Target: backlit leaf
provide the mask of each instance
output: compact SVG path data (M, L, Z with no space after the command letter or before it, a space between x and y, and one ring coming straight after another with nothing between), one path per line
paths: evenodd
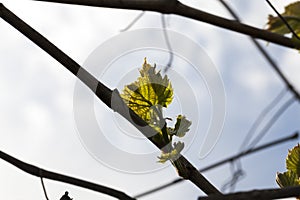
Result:
M292 3L285 7L285 9L284 13L281 14L285 19L297 35L300 36L300 2L294 2L296 3ZM269 16L268 21L267 23L268 27L267 29L273 32L284 35L285 34L291 33L291 32L287 27L285 23L278 17L277 17L270 15Z
M294 173L298 175L299 178L300 176L300 148L299 143L298 145L293 148L294 149L289 150L288 157L287 155L286 162L286 166L287 170L293 171Z
M170 134L175 135L178 137L184 137L187 131L188 133L189 129L190 125L191 127L191 121L187 120L185 116L179 115L177 117L176 125L175 123L175 128L170 130Z
M183 137L189 129L191 123L185 116L179 115L174 128L167 127L166 119L171 119L163 117L163 108L168 106L173 101L173 89L170 81L166 75L162 77L160 71L156 71L156 67L151 66L145 59L142 67L139 71L140 75L136 81L124 87L123 92L121 96L124 101L131 109L151 126L158 134L152 137L153 141L158 145L164 147L158 162L164 163L169 160L173 163L179 156L184 147L184 143L179 141L172 144L172 136Z
M169 160L173 161L174 160L178 159L180 155L180 153L183 149L184 147L184 143L182 142L178 142L176 143L175 141L174 146L174 147L170 152L164 153L163 151L160 157L158 157L159 159L158 163L159 162L164 163Z
M125 87L121 96L129 107L143 119L147 122L156 122L162 119L162 107L166 107L172 102L173 96L173 89L171 84L167 76L162 77L160 71L156 71L155 66L153 67L147 63L146 58L140 72L140 77L134 82L126 86Z
M276 176L276 181L277 183L281 188L291 186L295 186L300 185L299 179L297 175L297 174L292 171L287 171L283 173L277 173Z

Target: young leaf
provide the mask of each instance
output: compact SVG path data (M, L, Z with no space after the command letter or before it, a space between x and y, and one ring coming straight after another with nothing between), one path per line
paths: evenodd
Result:
M162 118L162 114L161 107L166 107L172 102L173 96L173 89L171 84L167 76L162 77L159 70L157 73L154 65L154 67L147 63L146 58L140 72L140 76L137 81L126 86L125 87L121 96L129 107L137 114L143 119L147 122L154 121L153 117Z
M295 186L300 185L299 179L297 175L297 174L292 171L287 171L283 173L277 173L276 176L276 181L278 185L282 188L290 186Z
M180 152L182 151L184 147L184 143L180 142L174 143L174 147L170 152L164 153L163 151L160 157L158 157L159 161L158 162L164 163L169 160L173 161L177 159L178 159L179 155L180 157Z
M286 162L286 166L287 170L293 171L299 178L300 176L300 146L298 143L298 145L293 148L294 149L289 150L288 157L287 155Z
M134 82L124 87L123 93L120 95L128 106L130 108L160 134L153 136L153 140L158 144L165 147L159 158L159 162L164 163L169 160L174 164L174 162L180 155L180 153L184 147L184 142L175 142L172 146L172 137L174 136L183 137L189 129L191 122L187 120L185 116L179 115L174 128L167 127L167 124L163 115L163 107L167 107L172 102L173 96L173 89L170 81L166 75L163 78L159 71L156 71L155 66L153 67L147 63L146 58L142 67L140 70L140 77Z
M170 130L170 134L172 135L176 135L178 137L184 137L187 131L188 133L189 129L190 125L191 127L191 121L187 120L185 116L179 115L177 117L176 125L175 123L175 128Z
M281 14L285 19L294 31L296 34L300 36L300 2L294 2L296 3L292 3L285 7L285 12ZM283 34L287 34L291 32L287 27L285 23L278 17L275 17L271 15L270 14L268 20L267 24L268 26L267 30L280 34L285 35Z

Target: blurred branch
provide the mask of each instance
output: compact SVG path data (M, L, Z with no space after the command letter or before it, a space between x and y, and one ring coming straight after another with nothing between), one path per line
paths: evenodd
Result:
M253 135L254 135L256 131L267 115L268 114L278 105L280 101L288 91L285 87L261 112L256 118L254 122L251 126L244 139L239 149L239 151L245 151L248 147Z
M4 6L3 4L0 4L0 17L45 51L63 65L67 69L84 83L88 87L89 87L98 98L110 108L124 117L155 145L157 148L162 149L166 144L159 144L153 139L155 135L160 134L151 127L133 111L126 105L116 89L112 91L83 68L43 36L32 28ZM179 174L182 178L190 180L193 183L200 189L207 194L221 194L184 156L181 155L176 162L180 163L181 168L177 169Z
M9 155L1 151L0 152L0 158L20 169L34 176L41 177L41 175L45 178L70 184L74 185L88 189L102 193L116 198L122 200L134 200L135 198L130 197L124 193L105 186L100 185L86 181L53 172L45 170L44 170L33 165L28 164Z
M292 135L282 138L279 139L271 142L246 151L240 153L236 155L225 159L215 163L211 165L200 170L202 172L206 171L224 164L228 162L231 162L247 155L249 155L256 152L267 148L272 147L278 144L292 140L298 139L299 135L299 133L297 132Z
M263 138L275 123L283 114L295 101L295 99L296 98L292 97L284 103L274 114L271 118L265 125L262 129L249 145L248 149L253 149L256 144Z
M223 195L211 195L208 197L199 197L198 200L233 200L231 199L246 200L252 199L259 200L270 200L277 199L300 196L300 186L294 186L292 187L288 187L280 189L273 189L255 190L247 192L241 192Z
M281 71L279 67L263 47L256 41L254 37L250 37L251 40L256 47L261 53L272 67L279 76L283 81L288 89L294 94L298 101L300 101L300 95L296 90L294 87L286 77ZM227 10L237 22L241 22L240 18L239 17L229 5L223 0L219 0L219 1Z
M270 147L274 147L274 146L291 140L295 140L298 139L299 135L299 133L297 132L292 135L282 138L279 139L263 145L257 147L230 157L224 159L210 165L199 170L200 172L204 172L212 169L227 163L230 162L232 162L242 157L249 155L258 151L263 150ZM154 193L164 189L181 182L185 180L183 179L178 178L166 184L160 186L148 191L142 193L135 196L135 198L138 198Z
M124 28L120 30L120 32L124 32L130 29L138 20L142 18L142 17L145 13L145 11L143 11L138 15Z
M234 20L230 20L214 15L210 14L183 4L176 0L136 0L33 0L35 1L39 1L56 3L60 3L91 6L98 7L105 7L112 8L127 9L159 12L165 14L175 14L181 16L190 18L195 20L200 21L223 28L233 31L241 33L252 37L260 39L280 45L291 48L295 48L300 49L300 42L291 40L292 39L273 33L269 31L260 29L247 25L241 23Z
M167 72L172 65L174 57L174 55L171 44L169 38L167 31L167 27L166 23L165 16L164 14L161 14L161 19L162 25L164 36L165 41L169 52L169 60L165 68L164 69L164 73L168 73Z

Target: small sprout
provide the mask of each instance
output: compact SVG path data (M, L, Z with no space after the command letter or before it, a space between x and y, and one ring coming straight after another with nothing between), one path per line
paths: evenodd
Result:
M179 158L180 154L180 153L183 149L184 147L184 143L182 142L177 142L177 143L175 142L173 146L174 146L172 150L170 152L164 153L162 152L161 156L157 158L160 160L157 162L164 163L169 160L172 161L173 161Z
M175 128L171 129L171 134L174 135L178 137L184 137L187 131L188 133L189 129L190 125L191 127L191 121L187 120L185 116L179 115L177 117L176 125L175 123Z

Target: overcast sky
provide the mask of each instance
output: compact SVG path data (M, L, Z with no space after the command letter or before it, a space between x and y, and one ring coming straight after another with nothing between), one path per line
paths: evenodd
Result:
M156 163L159 152L127 123L92 96L91 92L82 86L75 77L56 61L1 19L0 24L0 90L1 94L0 115L0 150L27 162L46 169L80 178L121 190L133 196L159 185L170 181L177 177L176 171L168 164L163 165ZM188 145L183 154L198 168L202 168L214 162L237 153L250 127L260 112L284 87L283 83L246 36L182 17L171 15L167 15L166 20L171 39L181 35L186 43L197 44L201 50L196 55L195 50L184 56L182 41L171 41L171 46L179 52L174 56L173 66L168 75L172 82L175 92L174 102L166 114L174 118L178 114L184 113L193 123L190 134L185 141ZM156 63L160 70L167 64L169 54L161 46L137 47L133 46L139 41L159 41L148 28L154 28L161 31L161 14L148 12L129 30L129 36L119 33L142 11L134 11L63 5L22 0L6 0L1 3L42 34L77 62L85 67L112 89L122 87L134 80L145 56L151 64ZM277 187L275 180L276 171L285 172L285 158L289 149L296 145L298 141L292 141L246 157L241 160L245 176L236 186L236 191ZM0 161L0 199L19 200L27 199L38 200L44 198L40 180L23 172L4 161ZM200 151L206 146L203 142L211 127L214 116L214 92L203 70L208 68L195 65L200 58L204 66L216 69L225 91L225 101L220 100L218 105L225 105L226 114L222 129L214 147L204 155ZM297 51L259 41L275 60L294 86L300 91L299 66L300 57ZM265 27L268 14L274 14L263 0L246 1L240 0L233 0L229 3L240 15L245 23L261 28ZM298 103L294 103L279 119L259 144L265 143L291 134L299 129L300 109ZM87 199L114 199L104 195L66 184L44 180L50 200L59 199L67 189L74 200ZM185 182L140 199L195 199L203 193L190 183ZM203 173L216 187L221 188L231 177L230 164ZM208 12L230 18L227 12L218 1L199 1L187 0L182 2ZM150 163L146 165L135 160L130 160L116 154L112 155L112 151L100 145L105 139L128 155L150 155ZM285 4L292 1L274 0L274 4L281 13ZM136 169L131 170L121 163L135 163ZM281 106L292 94L286 93L280 104ZM92 109L92 116L85 116L84 111ZM105 58L108 65L96 65ZM185 93L193 95L187 97Z

